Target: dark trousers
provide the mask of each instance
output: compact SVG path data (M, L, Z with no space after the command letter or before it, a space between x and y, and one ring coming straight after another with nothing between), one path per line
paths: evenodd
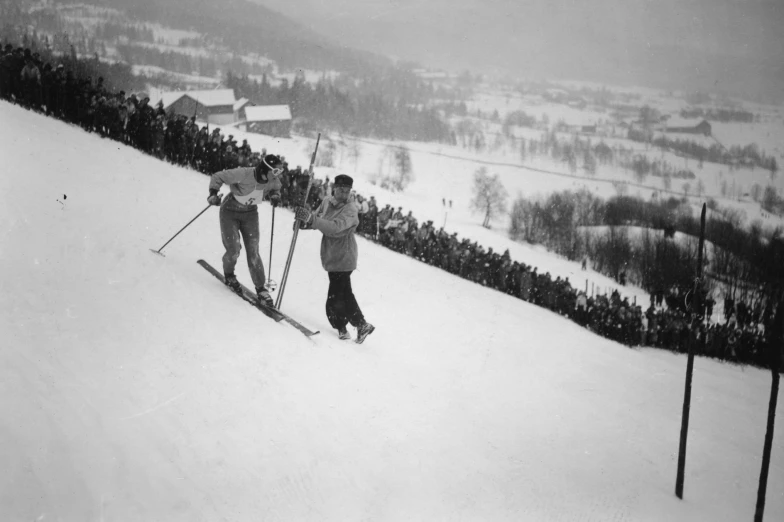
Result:
M357 327L364 323L364 317L359 307L352 290L350 278L352 271L346 272L328 272L330 282L326 304L326 311L327 317L332 327L339 330L344 329L349 322L355 327Z
M224 274L234 274L234 270L240 254L242 246L240 241L241 237L245 245L247 260L251 277L256 288L262 287L266 283L264 266L259 253L259 224L258 211L237 212L221 208L220 213L220 224L222 239L226 251L223 257L223 264Z

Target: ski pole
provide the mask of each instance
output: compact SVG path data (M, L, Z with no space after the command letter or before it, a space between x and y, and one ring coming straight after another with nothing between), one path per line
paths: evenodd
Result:
M287 281L300 226L300 220L295 217L293 234L291 243L279 289L279 291L275 305L275 308L279 310L280 308ZM320 133L318 133L315 147L311 159L309 170L309 177L307 186L303 200L303 206L307 204L309 194L312 184L314 175L313 170L316 156L320 140Z
M159 249L157 250L150 249L152 252L165 257L161 252L166 246L184 230L213 205L210 204L195 217L190 221L181 229L170 239Z
M270 242L269 267L269 275L268 280L266 285L268 291L273 291L277 288L277 284L271 278L272 257L274 233L275 209L274 205L272 207L271 232Z

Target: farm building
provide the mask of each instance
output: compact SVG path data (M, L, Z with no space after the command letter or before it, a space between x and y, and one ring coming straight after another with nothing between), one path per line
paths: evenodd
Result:
M609 136L615 133L612 126L605 123L583 124L577 124L561 122L556 125L556 130L563 132L585 135L604 136Z
M290 132L292 120L290 110L288 105L268 105L266 106L245 106L243 110L245 116L244 120L238 121L236 125L241 129L250 132L278 137L290 137Z
M246 119L245 111L245 107L255 105L247 99L243 97L240 100L236 101L233 107L234 117L234 122L240 122Z
M674 118L669 118L664 125L664 132L671 133L701 134L707 137L711 136L712 130L710 123L707 120Z
M216 125L225 125L235 122L234 106L236 102L233 89L217 89L212 90L169 92L162 94L163 107L168 112L172 112L190 117L195 115L197 119Z

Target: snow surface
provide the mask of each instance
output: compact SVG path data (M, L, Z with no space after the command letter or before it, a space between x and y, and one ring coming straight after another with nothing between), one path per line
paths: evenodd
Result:
M654 349L632 350L592 334L550 312L471 283L359 239L360 261L352 280L366 317L378 327L363 345L339 341L323 315L327 279L318 259L319 232L300 233L283 308L322 333L310 341L286 324L272 322L233 295L194 262L202 257L218 267L222 251L215 208L197 220L158 256L151 253L205 207L208 178L4 102L0 104L0 152L4 190L0 207L0 333L0 520L125 521L301 520L744 521L753 517L770 382L768 372L696 359L684 501L673 495L686 357ZM784 429L775 434L765 520L784 519ZM279 277L290 241L292 213L277 210L271 277ZM262 238L270 238L270 207L260 207ZM243 258L237 267L240 280L250 282ZM283 139L279 148L302 148L303 144Z

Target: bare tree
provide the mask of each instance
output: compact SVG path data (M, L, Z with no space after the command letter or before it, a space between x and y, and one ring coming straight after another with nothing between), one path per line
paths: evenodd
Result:
M385 148L383 152L379 157L378 170L373 180L379 183L380 187L395 191L403 191L413 179L413 169L409 150L405 147L395 147L390 145Z
M349 161L353 164L355 169L357 168L359 159L361 155L361 145L359 142L351 140L347 145L348 149L347 153Z
M662 184L665 190L669 191L671 187L672 181L672 179L669 173L665 172L663 176L662 177Z
M591 148L587 148L584 152L583 158L584 168L587 174L591 176L595 176L597 172L597 161L595 157L591 152Z
M629 191L629 187L626 183L618 181L614 181L613 184L614 187L618 196L625 196L627 195Z
M513 204L511 215L509 234L512 239L517 240L523 240L532 242L535 213L533 204L523 198L519 193L517 198Z
M758 183L754 183L751 188L750 194L753 200L753 201L758 202L760 201L762 194L762 188Z
M325 136L323 145L320 146L316 160L316 166L331 167L335 167L335 158L337 151L337 147L336 143L327 137ZM309 147L304 150L312 152L313 145L308 144Z
M499 178L498 174L489 176L485 167L482 167L474 173L474 185L473 189L474 195L470 205L472 210L484 213L483 227L490 228L490 222L496 217L506 211L506 200L508 195Z
M774 186L769 185L765 187L762 197L762 208L769 212L776 212L776 207L780 199Z
M400 190L404 190L413 179L413 169L409 149L403 145L395 151L395 158L396 176L394 185Z

